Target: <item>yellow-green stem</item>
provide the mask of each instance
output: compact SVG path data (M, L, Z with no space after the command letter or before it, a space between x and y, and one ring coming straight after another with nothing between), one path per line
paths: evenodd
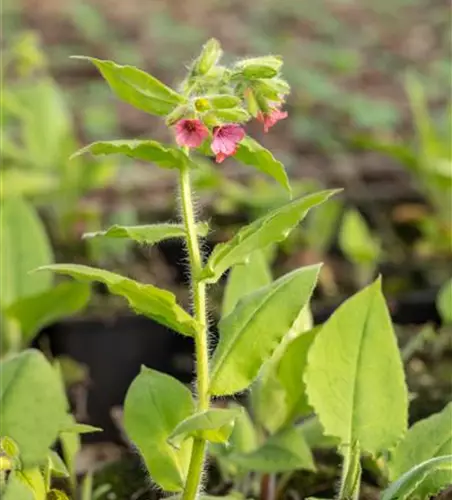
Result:
M191 284L193 300L194 314L195 318L202 326L195 339L197 386L198 401L197 406L198 411L208 410L210 399L208 393L209 376L207 332L206 301L206 295L205 284L198 279L202 270L202 259L199 246L191 189L189 168L181 168L180 177L180 192L183 221L185 226L191 274ZM206 445L205 441L201 439L194 439L185 489L181 500L193 500L196 496L200 485Z

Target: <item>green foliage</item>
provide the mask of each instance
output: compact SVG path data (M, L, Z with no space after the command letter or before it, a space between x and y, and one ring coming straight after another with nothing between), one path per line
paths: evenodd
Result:
M211 372L209 392L213 395L228 395L246 389L256 377L262 365L272 354L281 340L288 331L309 299L315 285L320 266L316 265L296 270L240 300L233 311L219 322L220 339L211 361Z
M96 281L104 283L111 293L124 297L128 302L131 308L138 313L146 316L184 335L191 336L195 335L199 328L198 323L176 303L176 298L172 293L153 286L139 283L133 280L111 272L82 265L60 264L51 265L39 269L48 270L67 275L81 281Z
M143 367L140 373L131 384L126 397L124 409L124 424L127 434L138 448L154 481L167 491L181 491L185 483L192 444L192 439L185 440L178 449L167 442L171 434L178 424L194 413L194 405L190 390L175 379L165 374Z
M379 279L345 302L321 328L308 355L308 364L304 378L309 402L318 415L326 434L339 438L342 444L346 446L358 442L363 451L374 454L393 447L406 432L408 400L402 364L390 318L381 289L381 283Z
M444 324L452 324L452 279L449 279L441 288L437 296L436 305L442 320Z

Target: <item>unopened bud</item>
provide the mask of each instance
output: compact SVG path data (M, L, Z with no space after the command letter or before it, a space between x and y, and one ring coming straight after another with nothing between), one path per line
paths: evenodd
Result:
M255 118L260 110L254 92L251 88L247 88L244 92L245 101L247 106L248 112Z
M281 102L284 98L284 96L290 92L290 87L287 82L279 78L273 78L269 79L264 79L254 82L253 85L257 92L268 99L275 102Z
M203 46L201 53L197 60L195 62L193 68L193 75L206 75L216 64L219 60L222 54L222 50L220 44L216 39L212 38Z
M238 123L243 123L249 121L251 117L248 112L241 108L235 108L231 109L216 110L215 112L216 116L223 122Z
M213 108L218 109L228 109L237 107L240 104L241 100L240 98L232 95L220 94L222 95L214 95L208 97L209 101Z
M210 99L205 97L200 97L195 100L195 107L197 111L202 112L210 110L212 106L211 105Z
M282 58L278 56L266 56L248 59L240 61L236 65L242 75L249 79L254 79L261 78L266 79L275 77L278 73L282 65Z

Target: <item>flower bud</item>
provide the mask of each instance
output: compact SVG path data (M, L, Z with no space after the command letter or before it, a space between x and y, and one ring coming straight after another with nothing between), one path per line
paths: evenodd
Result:
M253 117L256 117L259 111L260 111L258 103L254 92L251 88L247 88L244 92L244 96L248 111Z
M193 75L197 76L200 75L206 75L216 64L219 60L222 54L222 50L220 44L216 39L212 38L203 46L202 50L200 55L195 62L193 68Z
M217 95L213 95L208 97L209 102L214 109L228 109L237 107L240 104L241 100L240 98L232 95L222 94Z
M235 108L231 109L216 110L215 113L216 117L220 119L223 123L241 123L249 121L251 117L248 112L241 108Z
M278 56L263 56L265 57L260 57L242 60L236 64L236 67L242 75L249 79L256 79L261 78L266 79L275 77L278 73L282 65L282 58Z
M170 114L168 114L165 121L167 126L171 126L178 122L180 120L185 118L189 118L193 113L191 107L188 105L184 104L184 105L177 106Z
M272 78L270 79L264 79L253 82L253 86L257 92L266 98L275 102L281 102L286 94L290 93L290 87L287 82L279 78Z
M195 99L194 103L197 111L202 112L210 110L212 106L211 105L210 99L207 97L200 97L196 99Z

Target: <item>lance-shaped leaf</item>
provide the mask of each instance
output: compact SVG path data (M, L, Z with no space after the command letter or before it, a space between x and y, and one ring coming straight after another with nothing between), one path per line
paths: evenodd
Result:
M362 450L372 454L392 448L406 431L407 421L408 396L404 378L403 366L384 297L381 290L381 283L379 278L371 285L361 291L341 305L317 334L308 354L308 363L304 378L307 388L309 402L314 408L327 435L336 436L344 446L358 441Z
M189 437L201 438L214 443L225 443L229 438L233 429L235 420L239 414L239 410L237 409L210 409L190 416L178 424L169 436L168 441L175 446L179 446L179 444Z
M276 160L270 151L266 149L256 141L249 137L245 137L240 143L234 158L243 163L254 167L258 170L270 176L275 180L291 194L291 189L287 175L283 165L280 161Z
M71 158L87 153L97 156L120 154L139 160L154 163L161 168L179 168L186 166L197 169L197 165L191 160L187 156L182 150L170 146L166 146L156 141L150 140L116 140L114 141L100 141L90 144L74 153Z
M407 434L397 447L392 455L389 465L389 472L390 478L393 482L414 467L421 463L436 457L447 455L452 455L452 403L449 403L442 411L416 423L410 428ZM424 480L416 491L417 495L422 498L431 495L437 484L443 484L449 479L452 483L452 476L450 472L448 473L443 471L435 473L431 472L428 478Z
M209 391L211 395L229 395L246 389L257 376L261 367L271 356L284 336L289 330L302 309L309 300L316 282L320 265L315 265L296 270L284 276L273 283L240 300L233 312L221 320L219 325L220 339L211 362L211 381Z
M30 342L34 336L44 327L61 319L77 312L84 308L90 297L90 287L85 283L67 282L60 284L48 291L18 300L9 307L6 311L7 316L15 318L18 322L25 342Z
M163 224L157 224L133 226L127 226L115 225L104 231L85 233L82 238L91 238L100 237L124 239L130 239L142 244L147 244L151 245L168 239L177 238L184 238L186 233L183 225L179 224L161 223ZM205 237L208 231L208 223L197 223L197 230L198 236Z
M264 473L277 473L299 469L316 470L311 452L303 436L303 432L297 427L291 427L269 437L265 443L255 450L248 453L231 453L227 459L237 466L244 469Z
M183 489L188 469L192 445L192 440L185 440L178 449L168 443L168 439L174 428L189 416L193 414L194 405L190 390L177 380L165 374L143 367L140 373L131 384L126 397L124 409L124 426L128 436L137 447L143 457L152 479L165 490L177 492Z
M381 500L400 500L423 499L432 497L445 488L451 485L452 479L452 455L440 456L430 459L415 466L404 474L396 481L389 486L383 493ZM428 488L424 487L428 484Z
M202 275L205 281L209 283L215 283L227 269L238 263L244 262L249 255L256 250L265 248L270 244L282 241L289 235L291 231L306 215L311 208L322 203L338 190L328 190L315 193L293 201L267 214L241 229L232 239L225 243L218 244L210 256Z
M99 70L113 91L119 98L135 107L148 113L163 116L168 114L179 104L185 102L185 98L149 74L132 66L125 66L119 65L111 61L82 56L73 56L77 59L87 60L93 63Z
M196 320L177 304L174 294L148 284L143 284L109 271L82 265L68 264L56 264L37 269L50 270L62 274L68 275L80 281L95 281L104 283L112 294L119 295L125 298L132 309L138 313L151 318L163 325L187 336L193 336L200 327Z

